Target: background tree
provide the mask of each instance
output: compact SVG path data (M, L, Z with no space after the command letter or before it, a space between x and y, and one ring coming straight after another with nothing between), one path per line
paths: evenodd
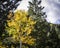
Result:
M32 2L29 2L30 5L29 8L28 12L29 10L29 15L32 15L34 20L36 21L35 29L31 35L35 38L36 38L36 41L35 48L59 48L60 46L60 40L59 42L60 38L59 40L58 35L56 29L58 30L57 25L53 24L47 22L45 18L47 17L45 14L45 12L43 12L44 7L41 6L41 0L32 0Z
M3 42L3 39L7 36L8 36L6 33L5 28L6 20L8 19L7 16L11 10L13 12L17 7L19 5L19 1L22 1L20 0L0 0L0 41ZM4 35L5 35L5 36L4 37Z

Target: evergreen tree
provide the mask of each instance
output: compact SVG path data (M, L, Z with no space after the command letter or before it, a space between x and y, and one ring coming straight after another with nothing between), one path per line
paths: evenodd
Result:
M41 6L41 0L32 0L32 2L29 2L30 6L28 12L29 10L29 15L32 15L34 20L36 20L37 21L35 27L35 29L31 35L36 38L36 41L35 48L59 48L60 46L60 40L59 42L60 38L59 40L58 35L56 29L59 29L55 26L58 26L47 22L45 18L47 17L45 13L46 12L43 12L44 7Z
M14 10L17 8L18 5L19 5L19 3L21 0L0 0L0 41L2 41L3 42L3 40L6 36L9 36L6 34L6 31L5 31L5 24L6 24L6 21L8 18L7 17L10 11L13 13ZM6 34L6 35L5 34ZM5 36L4 36L5 35Z

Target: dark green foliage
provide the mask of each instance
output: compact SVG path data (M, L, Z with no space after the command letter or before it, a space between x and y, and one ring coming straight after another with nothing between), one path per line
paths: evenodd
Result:
M9 37L5 30L6 21L8 18L7 17L10 11L13 13L13 12L17 7L20 3L22 1L20 0L0 0L0 41L1 39L3 43L3 39L6 39L4 38Z
M29 2L30 6L28 12L29 10L29 15L32 15L34 20L38 21L37 22L35 26L35 29L31 35L36 38L36 43L34 47L37 48L60 48L60 39L58 33L59 35L60 29L59 31L59 26L54 24L48 23L45 18L47 17L45 13L46 12L41 11L45 8L41 6L41 0L32 0L32 2ZM42 0L42 1L43 1L44 0Z
M34 19L41 22L41 21L46 20L43 18L46 18L45 12L41 11L45 8L40 5L41 4L41 0L37 1L39 0L32 0L32 2L29 2L30 6L28 12L30 13L28 14L34 16Z
M7 18L8 13L9 15L9 11L12 11L16 9L19 4L18 2L22 0L0 0L0 38L2 34L2 32L6 32L4 30L5 26L4 28Z

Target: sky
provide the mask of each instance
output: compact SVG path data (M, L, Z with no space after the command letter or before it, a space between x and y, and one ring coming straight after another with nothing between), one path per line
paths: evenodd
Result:
M29 3L28 2L32 0L22 0L20 4L17 9L19 9L27 11L28 9Z
M60 24L60 2L57 0L46 0L42 1L42 6L46 7L44 9L45 13L46 11L47 17L47 21L51 23L58 24Z
M47 17L46 20L51 23L56 24L60 24L60 4L59 0L42 0L41 6L42 5L44 7L45 7L43 11L46 12ZM29 4L28 1L32 1L30 0L22 0L20 4L17 9L26 10L27 12Z

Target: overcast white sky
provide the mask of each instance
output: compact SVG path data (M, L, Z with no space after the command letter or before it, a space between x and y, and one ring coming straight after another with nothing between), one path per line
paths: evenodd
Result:
M28 10L29 3L28 2L32 0L22 0L20 4L17 9L27 10L26 11Z
M56 0L42 0L42 6L46 7L44 9L45 13L46 11L47 17L47 21L52 23L59 24L60 24L60 3ZM19 5L17 9L27 10L26 11L28 10L29 3L27 2L32 0L22 0L21 4Z

